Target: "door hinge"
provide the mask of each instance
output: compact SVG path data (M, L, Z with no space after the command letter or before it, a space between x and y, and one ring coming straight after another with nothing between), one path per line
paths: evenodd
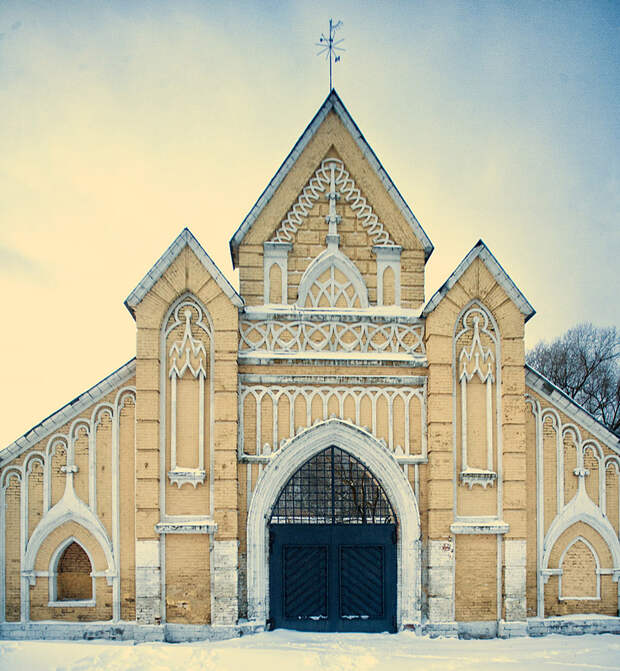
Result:
M397 528L394 528L393 532L392 533L392 542L395 546L397 544L398 538L398 533Z
M269 550L270 554L272 553L275 540L275 535L273 531L269 531Z

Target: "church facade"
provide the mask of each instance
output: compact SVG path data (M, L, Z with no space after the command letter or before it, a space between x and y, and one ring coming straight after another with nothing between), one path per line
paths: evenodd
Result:
M0 452L0 636L5 637L98 637L181 640L230 636L271 627L326 631L415 631L448 635L509 636L571 630L619 632L620 440L525 362L524 329L535 310L481 240L474 246L436 294L426 300L424 272L433 245L333 90L229 243L234 265L240 270L237 293L189 230L184 229L124 302L136 323L136 357Z

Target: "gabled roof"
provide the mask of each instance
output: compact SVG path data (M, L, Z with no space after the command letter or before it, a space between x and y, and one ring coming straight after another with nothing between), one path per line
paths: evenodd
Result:
M526 364L525 368L526 374L525 381L527 386L563 412L570 418L587 430L616 452L620 452L620 437L615 434L562 390L537 370Z
M481 239L480 239L436 293L431 298L422 311L422 316L425 317L432 312L442 299L459 280L475 259L479 258L520 311L525 315L526 323L535 313L534 309Z
M98 383L78 396L29 430L5 448L0 451L0 467L22 453L76 417L88 407L98 402L105 396L135 375L136 368L135 357L107 376Z
M163 275L185 247L188 245L218 285L236 307L244 306L244 301L219 269L188 228L184 228L181 232L126 299L124 304L133 316L135 309L150 290Z
M410 225L414 233L421 243L427 260L434 248L430 240L417 219L401 195L334 89L332 89L322 105L257 201L243 221L231 239L229 244L234 268L237 264L237 250L243 239L251 227L317 131L330 111L335 112L351 135L405 219Z

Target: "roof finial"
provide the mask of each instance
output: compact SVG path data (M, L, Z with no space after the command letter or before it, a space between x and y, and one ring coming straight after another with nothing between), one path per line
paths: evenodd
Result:
M344 37L338 40L334 39L336 30L340 28L344 24L340 20L334 23L332 18L329 19L329 37L326 37L322 32L319 42L315 45L321 47L321 50L316 55L320 55L324 54L329 63L330 93L333 87L332 80L332 63L336 63L340 61L340 56L335 53L339 51L347 51L339 45L344 41Z

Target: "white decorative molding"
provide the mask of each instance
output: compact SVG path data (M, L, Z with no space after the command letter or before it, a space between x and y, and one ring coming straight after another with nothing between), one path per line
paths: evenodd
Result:
M397 546L397 627L420 622L420 564L419 551L420 523L415 497L409 482L391 453L366 431L342 420L332 419L302 431L290 442L285 450L278 451L258 479L249 507L247 521L247 573L248 619L263 624L267 621L269 610L267 582L269 558L267 526L271 510L284 486L299 467L316 454L330 446L337 446L360 460L378 480L385 492L397 516L399 527Z
M535 429L536 441L535 447L536 461L536 551L537 583L536 587L537 595L537 617L541 618L544 617L544 583L540 576L540 570L542 566L542 561L544 538L545 521L544 500L544 469L543 436L541 409L540 403L530 395L526 393L525 398L526 406L529 406L534 417L536 430Z
M214 534L217 530L217 524L213 518L208 516L177 516L169 517L164 521L158 522L155 526L155 531L160 534Z
M494 535L505 534L509 532L509 524L500 520L485 521L481 520L479 521L457 522L451 524L450 530L453 534L462 535L474 535L483 534Z
M47 577L48 577L49 607L87 607L96 606L96 587L95 566L90 552L75 537L71 536L62 542L51 555ZM58 563L66 549L74 542L85 552L88 557L91 568L91 597L87 599L73 600L58 600L57 584L58 570ZM39 573L33 570L34 575L30 580L30 584L34 584L34 581Z
M323 412L319 422L328 420L330 415L330 401L336 400L338 407L338 418L362 426L362 402L369 401L371 412L371 424L367 430L377 441L378 425L377 404L381 398L387 406L387 418L388 436L385 445L399 463L404 464L425 463L427 458L426 413L426 378L417 375L414 379L420 386L404 386L400 387L384 386L379 387L372 384L349 386L330 384L316 386L295 381L291 384L272 383L268 377L266 384L250 384L240 381L239 390L239 432L238 436L239 456L241 460L262 462L271 459L274 453L294 439L297 432L312 425L312 409L317 400ZM255 403L256 428L254 454L246 454L244 444L245 406L247 397L253 398ZM411 446L412 403L415 399L419 404L420 442L420 452L413 454ZM270 402L272 417L272 433L269 444L262 444L262 404L267 398ZM396 444L394 436L394 404L398 398L402 403L404 440L403 445ZM286 398L289 432L285 437L279 433L279 401ZM353 403L354 417L345 417L345 407L348 401ZM295 418L295 410L301 399L304 417Z
M471 489L475 485L481 485L484 489L498 480L494 465L494 419L496 424L496 442L499 443L501 432L501 393L499 381L499 332L494 319L483 305L477 301L472 301L461 313L458 318L453 342L454 358L454 429L456 435L456 406L460 402L461 456L460 482ZM485 386L486 469L482 464L470 465L470 460L468 440L468 385L476 375ZM460 388L460 400L456 401L456 389L457 381ZM496 409L494 414L493 403L493 388L495 384ZM489 342L488 346L483 345L481 335ZM459 353L459 343L462 339L465 343Z
M394 274L394 306L400 306L401 298L401 257L402 247L397 245L392 246L373 246L372 251L375 253L377 261L377 305L380 306L384 305L384 274L387 269L391 268Z
M616 479L618 490L617 502L618 506L618 510L617 513L619 522L620 520L620 459L614 455L608 455L604 460L604 472L606 476L607 470L611 467L616 473ZM607 486L606 477L603 477L603 492L600 501L600 506L604 513L607 514Z
M472 468L470 467L460 472L460 480L462 484L468 486L470 490L475 485L479 485L486 489L487 485L492 487L497 478L497 474L492 471L481 469Z
M271 293L271 286L270 273L271 269L274 264L279 267L281 274L281 299L280 303L284 305L288 304L288 254L292 248L292 243L272 242L267 241L263 243L264 287L264 303L267 304L271 303L270 297Z
M561 568L548 568L539 570L539 575L541 576L543 584L547 583L549 578L556 575L561 577L562 572Z
M298 290L298 299L296 304L298 308L345 308L363 309L369 306L367 287L360 272L350 259L336 247L328 247L311 262L304 273L299 283ZM337 271L345 277L342 281L337 278Z
M120 531L120 426L121 413L128 398L132 400L134 407L136 402L136 388L129 386L119 389L114 400L114 410L112 427L112 541L114 554L118 566L120 567L121 550ZM113 585L113 621L118 622L121 618L121 592L120 569L119 574Z
M293 242L295 233L303 224L317 201L330 185L334 184L338 195L353 211L357 219L366 230L375 245L391 245L395 244L371 207L363 196L341 160L336 158L325 158L304 188L296 201L272 236L272 240L276 242Z
M99 544L105 556L108 567L105 574L110 585L117 576L117 564L115 560L111 541L105 529L99 519L95 517L87 505L76 496L70 478L71 472L67 479L67 485L62 499L42 518L29 539L22 564L22 570L26 573L33 572L37 554L43 542L53 530L67 522L74 522L86 529Z
M177 304L165 329L164 343L169 333L184 323L183 337L172 344L168 353L168 375L170 379L170 443L171 469L168 473L170 482L180 487L187 482L195 486L204 483L206 474L204 462L205 442L205 388L208 369L211 379L213 363L213 331L211 325L207 322L202 308L193 299L187 298ZM177 380L182 379L187 371L197 381L198 391L197 397L198 421L197 467L187 467L177 463ZM192 317L196 315L194 323L206 336L210 344L209 355L203 342L192 335ZM213 385L209 385L211 393Z
M191 469L189 468L180 468L178 467L168 471L168 477L171 484L176 484L179 488L183 485L189 483L195 488L199 484L203 484L206 476L206 471L202 468Z
M295 320L285 321L276 317L258 320L242 318L239 323L240 334L239 347L240 361L247 357L286 358L297 355L307 358L336 358L356 355L360 358L367 356L389 360L395 359L425 361L426 352L423 340L424 326L418 319L406 324L397 320L380 323L359 315L355 322L341 318L316 322L300 312Z
M332 385L367 385L406 386L423 387L426 383L427 375L352 375L344 374L326 375L271 374L239 373L239 380L240 384L285 385Z
M615 569L620 569L620 542L617 534L611 525L607 517L603 514L598 506L591 500L587 494L583 478L579 478L578 491L568 504L566 504L550 525L544 540L544 549L541 569L549 569L549 561L553 547L563 532L577 522L584 522L600 534L608 546L611 553Z

